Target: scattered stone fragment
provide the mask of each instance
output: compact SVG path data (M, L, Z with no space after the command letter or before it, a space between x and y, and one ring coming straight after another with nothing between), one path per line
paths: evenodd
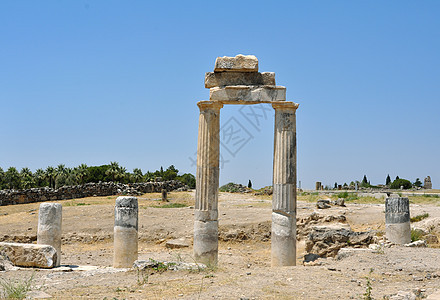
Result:
M158 267L162 266L166 268L166 270L175 270L173 271L182 270L201 270L206 269L206 265L201 263L194 263L176 262L158 261L151 259L149 260L138 260L134 262L133 267L135 269L141 270L158 268Z
M345 207L345 199L343 198L338 198L337 200L333 201L332 200L332 204L338 206Z
M18 266L29 267L48 268L52 268L55 266L57 259L57 252L55 248L49 245L28 244L10 243L0 242L0 252L5 254L9 259L13 265Z
M324 199L320 199L318 200L316 205L318 209L326 209L332 207L328 204L330 204L330 200Z
M320 256L316 254L312 253L307 253L309 254L304 255L304 260L303 262L305 263L314 261L320 258Z
M190 246L188 242L187 242L185 238L179 238L181 239L177 239L169 240L167 241L165 246L168 248L172 249L181 248L189 247Z
M36 291L31 291L27 293L26 298L27 299L45 299L52 298L52 296L43 291L39 290L34 290Z
M225 72L223 71L232 72L258 72L258 59L253 55L245 55L239 54L234 57L229 57L225 56L221 57L217 57L215 64L214 72Z
M341 248L338 252L337 256L336 257L337 260L340 260L359 253L363 253L374 252L370 249L362 248Z
M427 245L425 241L423 240L419 240L406 244L403 245L406 247L427 247Z
M424 238L426 242L426 243L431 244L438 244L439 242L439 240L437 236L432 234L429 234L424 237Z

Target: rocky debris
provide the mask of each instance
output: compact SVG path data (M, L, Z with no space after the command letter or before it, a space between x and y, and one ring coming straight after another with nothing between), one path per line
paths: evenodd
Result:
M432 234L426 234L428 235L424 236L424 240L425 240L427 244L438 244L439 242L439 240L437 236Z
M0 271L8 271L13 269L14 268L12 263L8 257L7 255L3 254L0 251Z
M185 248L191 246L185 238L180 238L178 239L168 240L165 245L167 249L168 248L172 249L181 248Z
M321 199L317 200L317 201L316 205L318 209L326 209L332 207L328 204L330 204L330 200L324 199Z
M273 193L273 186L269 186L265 187L256 192L255 191L255 195L272 195Z
M250 240L261 241L265 242L270 240L271 234L271 223L272 222L268 221L257 224L245 224L241 226L225 226L219 225L219 241L237 241Z
M223 71L232 72L258 72L258 58L253 55L245 55L239 54L234 57L229 57L225 56L221 57L217 57L215 63L215 67L214 72L225 72Z
M314 261L320 258L320 256L316 254L312 253L307 253L309 254L305 254L304 257L303 263L306 263Z
M430 217L428 218L418 222L417 223L413 228L413 229L422 230L425 234L432 233L430 234L440 235L440 217Z
M419 240L406 244L403 245L406 247L427 247L427 243L423 240Z
M345 204L345 199L343 198L338 198L337 200L331 201L332 205L334 205L343 207L347 206Z
M64 186L57 189L47 188L49 187L26 189L28 190L0 190L0 205L9 205L58 200L67 199L72 199L96 196L127 195L141 195L145 193L160 192L164 189L168 191L173 191L179 189L189 189L186 185L179 181L171 180L172 181L154 182L149 182L126 184L111 182L87 183L87 184L72 186Z
M338 228L335 226L317 226L313 228L306 241L306 252L318 254L321 257L335 257L341 248L351 246L356 248L367 247L372 241L374 236L374 232L354 232L348 229L342 227Z
M368 249L364 248L341 248L338 252L337 256L336 257L337 260L340 260L359 253L373 252L375 251L369 248Z
M142 271L150 269L153 270L158 271L175 270L173 271L184 270L202 270L206 268L206 265L199 263L172 262L162 261L158 261L150 258L149 260L136 260L133 265L133 268Z
M239 193L248 193L252 191L253 190L241 184L231 183L233 182L229 183L220 187L220 191L222 192Z
M349 224L344 224L346 221L346 217L343 215L333 215L325 216L314 212L309 215L305 217L301 217L297 219L297 238L299 239L306 238L311 232L313 227L319 224L324 224L329 225L329 223L335 223L340 226L348 226L345 228L350 229Z
M49 268L53 268L56 263L57 259L57 252L54 247L48 245L28 244L10 243L0 242L0 252L7 256L14 266L19 266L28 267Z

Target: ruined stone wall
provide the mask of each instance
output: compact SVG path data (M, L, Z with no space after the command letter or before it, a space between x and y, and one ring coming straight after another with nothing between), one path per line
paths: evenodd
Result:
M189 188L180 181L171 180L173 181L157 182L149 182L128 184L124 184L111 182L89 183L81 185L71 186L66 186L55 189L46 187L40 188L35 188L24 190L0 190L0 206L5 205L21 204L28 203L58 200L80 198L95 196L128 195L140 195L144 193L161 192L163 188L168 191L179 190L177 189L185 190Z

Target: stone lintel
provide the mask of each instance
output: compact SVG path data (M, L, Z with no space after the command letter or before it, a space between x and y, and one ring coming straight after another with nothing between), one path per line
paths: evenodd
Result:
M217 57L215 64L214 72L258 72L258 59L253 55L244 55L240 54L234 57L222 56L224 57Z
M286 88L282 86L247 86L242 85L238 86L215 87L210 89L210 101L219 101L226 104L233 104L241 101L241 102L245 103L249 102L256 103L270 103L276 101L285 101L286 97Z
M221 87L228 86L246 85L250 86L255 85L275 85L275 72L261 72L263 73L255 72L207 72L205 75L205 88Z

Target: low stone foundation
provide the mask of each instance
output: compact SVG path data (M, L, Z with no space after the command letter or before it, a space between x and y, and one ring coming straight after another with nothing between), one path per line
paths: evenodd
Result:
M172 180L172 181L125 184L111 182L89 183L81 185L71 186L64 186L57 189L47 188L49 187L26 189L28 190L0 190L0 206L9 205L59 200L81 198L95 196L128 195L140 195L146 193L160 192L164 189L168 191L179 190L177 189L185 190L189 188L186 185L179 181Z

